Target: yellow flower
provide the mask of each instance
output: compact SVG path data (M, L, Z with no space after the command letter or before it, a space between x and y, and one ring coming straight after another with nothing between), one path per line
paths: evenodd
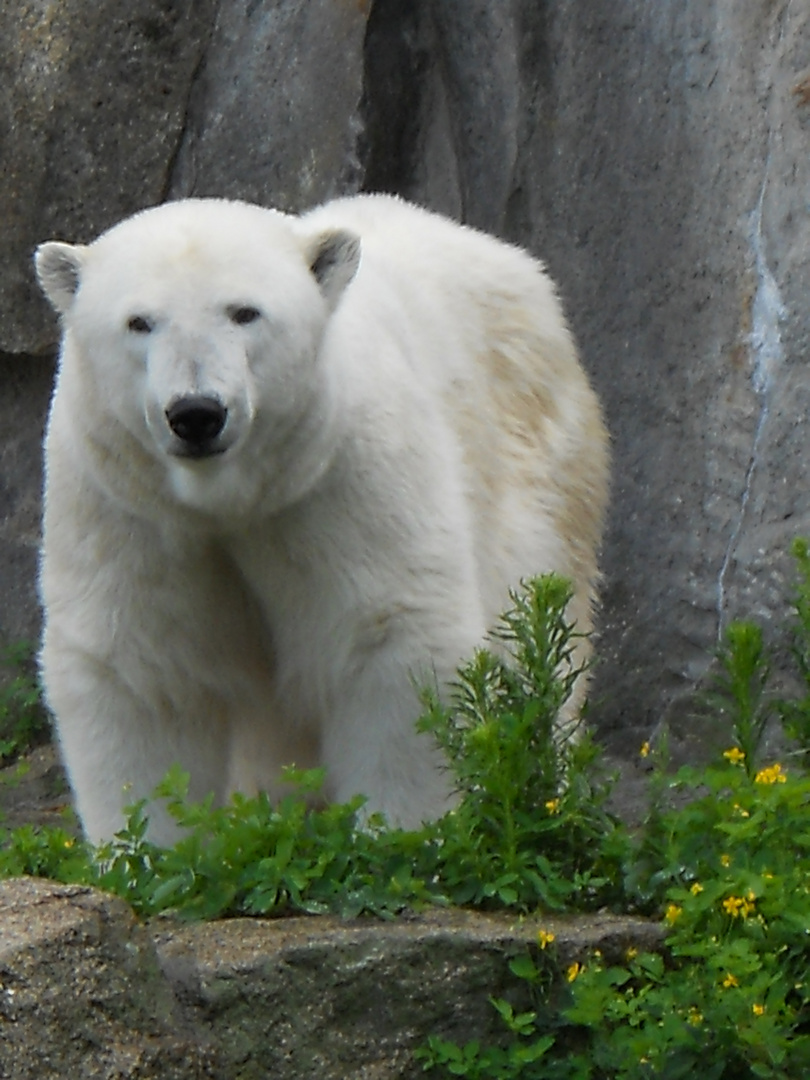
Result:
M693 1026L698 1026L703 1023L704 1016L694 1007L689 1010L687 1017L688 1022Z
M786 783L786 774L782 772L781 766L778 762L759 771L755 777L755 782L759 784Z
M645 741L642 745L639 752L641 757L644 758L648 757L650 750L650 745L649 741Z
M734 809L738 814L744 818L750 817L750 813L738 804L734 803Z
M625 957L628 962L634 959L638 956L638 950L635 946L631 946L627 948L625 953Z
M730 988L739 986L738 981L734 975L728 972L722 984L724 988Z
M722 866L726 868L730 866L731 861L731 857L727 854L722 854L720 857L720 862Z
M672 925L680 916L683 910L677 904L670 904L667 908L665 914L665 920Z
M723 900L722 905L725 910L732 918L741 917L746 918L754 911L756 898L754 892L749 892L746 898L741 897L731 896Z
M566 975L567 980L569 983L573 982L584 969L578 962L574 962L567 968Z
M743 762L745 758L745 753L737 747L733 747L730 749L723 752L723 757L733 764L739 764Z
M545 807L547 811L551 814L558 813L560 806L560 798L555 798L545 802Z
M548 944L552 943L555 939L555 933L541 929L538 931L538 939L541 949L545 949Z
M704 892L704 887L698 882L694 882L690 888L690 892L694 895L699 895L703 890Z
M755 1003L752 1006L752 1011L756 1017L762 1016L765 1012L765 1007L763 1004Z

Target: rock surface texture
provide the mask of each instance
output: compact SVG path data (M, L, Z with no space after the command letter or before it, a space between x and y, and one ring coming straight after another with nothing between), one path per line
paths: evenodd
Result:
M13 879L0 884L0 1077L16 1080L62 1080L66 1078L136 1080L339 1080L406 1080L423 1074L412 1053L433 1034L464 1042L474 1037L485 1041L501 1031L488 995L504 996L516 1007L529 1007L524 987L508 972L509 959L537 944L537 923L453 912L387 923L310 918L275 920L236 919L218 923L179 926L161 918L144 928L122 902L86 887L58 885L34 879ZM661 928L644 920L600 917L543 921L554 932L560 961L566 965L598 948L608 960L619 961L628 947L656 950L663 937Z
M71 0L56 6L22 2L0 11L0 218L4 223L0 305L3 449L0 453L0 630L10 638L37 633L34 581L39 439L56 330L33 286L29 259L36 243L50 237L84 241L125 214L169 197L218 194L299 209L339 192L392 190L521 243L545 259L560 288L594 382L603 397L614 442L613 511L604 557L604 609L593 717L610 743L631 751L665 722L685 754L703 737L689 706L723 624L738 614L777 624L788 608L791 536L810 533L810 377L810 9L804 0L673 1L625 0L600 5L530 0L368 0L350 4L293 0L135 0L124 8L107 0Z
M184 1029L173 991L162 974L152 939L123 902L82 886L64 886L25 877L0 883L0 1077L10 1080L64 1080L68 1077L97 1080L115 1077L136 1077L151 1080L188 1080L217 1075L208 1070L208 1055Z

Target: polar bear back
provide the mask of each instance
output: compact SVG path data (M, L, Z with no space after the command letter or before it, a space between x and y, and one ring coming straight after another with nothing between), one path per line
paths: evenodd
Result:
M365 323L369 306L379 307L383 295L390 297L389 323L396 320L399 336L415 336L408 362L418 367L420 380L434 388L461 446L467 495L475 517L475 542L487 617L494 620L503 609L505 590L532 573L554 570L581 584L571 610L580 630L591 630L591 606L598 578L597 559L608 487L608 441L599 404L583 370L555 288L540 262L520 249L389 196L376 195L337 200L303 217L304 228L341 227L355 231L362 239L362 263L337 315L350 324L355 316Z

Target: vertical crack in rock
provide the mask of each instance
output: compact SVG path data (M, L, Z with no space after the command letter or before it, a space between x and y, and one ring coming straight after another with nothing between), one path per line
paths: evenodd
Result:
M179 127L173 149L166 166L163 188L159 200L160 204L168 201L173 197L178 197L175 190L180 157L192 133L192 114L200 80L204 71L219 15L220 5L216 4L212 10L207 30L200 44L200 48L196 63L189 79ZM192 153L191 172L193 176L196 171ZM192 181L189 191L184 194L190 194L194 186Z
M744 480L737 518L731 533L719 574L717 592L718 642L725 630L727 601L726 582L744 525L755 476L759 467L763 440L769 417L773 383L784 361L781 324L786 314L778 284L767 260L766 240L763 234L763 216L766 193L770 182L775 132L772 111L770 107L766 157L758 199L751 217L749 239L755 285L751 313L751 328L748 339L752 362L751 385L759 403L759 412ZM788 13L793 0L789 0L782 15L777 47L781 44ZM773 80L770 87L771 108L774 95Z

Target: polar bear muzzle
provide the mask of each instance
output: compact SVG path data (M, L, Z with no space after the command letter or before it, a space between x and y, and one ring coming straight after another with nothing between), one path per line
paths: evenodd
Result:
M165 412L167 422L176 440L171 451L176 456L183 456L201 458L225 452L226 446L218 440L226 425L228 413L227 409L217 398L199 395L187 395L174 400Z

